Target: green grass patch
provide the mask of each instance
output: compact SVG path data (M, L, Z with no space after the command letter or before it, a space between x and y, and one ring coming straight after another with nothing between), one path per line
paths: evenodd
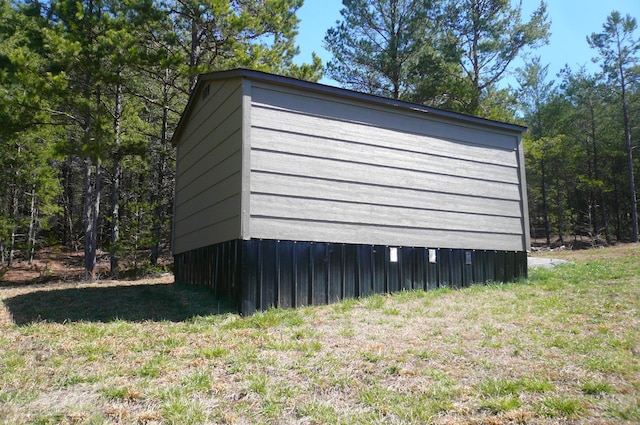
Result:
M609 406L606 410L608 416L618 420L628 421L634 423L640 423L640 405L636 400L636 405L618 405L620 404Z
M114 401L121 401L126 399L129 392L128 388L117 386L107 386L100 389L100 393L109 400Z
M304 420L309 420L315 423L332 424L337 424L345 420L344 416L339 414L333 406L328 403L316 402L310 402L301 406L296 409L296 413L297 419Z
M199 402L183 397L171 397L161 404L160 411L164 423L171 425L196 425L205 423L208 416L204 407Z
M560 396L555 397L546 397L540 402L536 406L538 413L544 416L552 418L565 417L565 418L574 419L580 417L586 411L584 402L578 399Z
M512 395L516 396L522 392L540 393L554 390L554 385L550 382L534 378L524 377L525 378L513 379L505 379L487 378L480 383L477 388L480 393L486 396L501 396Z
M377 310L383 308L386 303L387 296L380 294L377 294L366 297L364 297L361 301L365 308L369 310Z
M510 411L519 409L522 405L522 403L517 396L509 395L510 396L496 397L491 397L482 401L480 405L479 409L483 411L487 411L494 415Z
M199 370L181 379L181 383L185 390L186 394L191 394L197 392L203 393L207 393L211 390L213 383L212 378L208 370Z
M392 415L396 417L401 421L405 423L415 423L423 421L430 421L434 416L453 409L453 403L456 394L454 390L447 386L435 386L422 392L405 393L393 390L375 384L363 389L359 392L359 398L360 402L372 409L377 415L386 416Z
M399 308L395 307L388 307L382 309L383 314L390 316L398 316L400 315L400 311Z
M379 352L375 352L365 351L360 353L363 359L370 363L377 363L384 359L384 356Z
M169 358L163 354L156 354L150 359L145 362L137 371L137 375L144 378L157 378L167 371L169 362Z
M352 312L360 303L359 299L351 298L349 299L345 299L339 302L332 304L332 310L337 316L341 316Z
M194 354L194 358L216 359L226 357L229 353L229 349L223 346L213 346L209 347L203 347L196 350Z
M613 392L613 386L606 382L598 381L588 381L583 383L581 387L581 391L585 394L590 395L604 395Z
M228 322L223 325L223 329L247 329L251 328L258 329L264 329L282 326L298 326L304 323L304 321L300 310L290 309L289 310L272 308L264 312L258 312L248 317L240 318Z
M422 350L416 354L417 357L422 360L433 360L438 358L437 354L428 350Z
M338 334L344 337L351 337L355 336L356 332L354 328L352 327L350 323L348 323L341 327Z
M65 418L65 414L60 412L53 412L51 413L43 413L35 415L36 416L31 419L30 423L34 425L56 425L62 423Z

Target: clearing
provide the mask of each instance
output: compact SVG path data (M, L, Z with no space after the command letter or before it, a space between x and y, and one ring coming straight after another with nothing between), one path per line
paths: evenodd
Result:
M244 318L232 312L205 289L173 285L171 275L143 280L80 283L51 276L53 271L27 279L0 282L0 424L112 424L289 423L312 424L426 423L441 424L615 424L640 422L640 245L622 245L612 248L542 254L572 262L552 269L535 268L527 281L514 284L477 286L457 291L446 289L382 295L320 307L271 311Z

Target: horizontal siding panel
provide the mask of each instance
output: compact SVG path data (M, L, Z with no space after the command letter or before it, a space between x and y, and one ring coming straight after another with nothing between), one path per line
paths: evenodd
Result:
M193 181L188 185L183 185L180 178L178 181L180 188L176 193L176 206L182 205L190 199L214 186L216 183L224 180L239 172L241 167L241 152L237 151L229 157L224 159L219 163L211 166L206 172ZM237 187L237 193L240 193L240 187Z
M176 213L177 220L181 221L190 218L195 214L205 209L215 205L235 195L239 195L239 188L241 184L241 174L238 172L221 181L217 182L206 188L201 192L193 197L181 203L176 203Z
M494 233L477 234L428 229L415 229L411 228L367 226L322 222L311 222L305 221L254 217L252 221L252 234L254 238L275 239L318 242L329 241L341 243L429 247L467 249L477 249L519 251L523 250L522 237L514 235L492 234Z
M231 218L239 215L240 205L240 196L236 194L215 204L203 209L187 217L181 217L176 221L176 225L180 228L182 234L186 234L198 231L204 227L226 221Z
M437 229L445 231L493 233L522 235L522 226L520 218L488 216L465 213L428 210L408 209L404 207L394 207L302 198L280 197L269 195L251 194L251 217L261 216L277 218L298 219L310 222L327 222L364 225L370 227L401 227L419 229Z
M397 130L404 132L428 135L439 138L469 142L476 144L512 149L516 149L517 137L461 122L453 123L441 121L425 112L416 111L412 113L389 107L376 106L357 101L338 98L330 98L316 94L311 94L294 89L263 86L255 83L252 89L252 101L255 106L267 106L285 110L299 111L310 115L325 116L346 121L372 124L379 127Z
M431 173L481 179L518 184L519 180L517 168L493 165L451 158L434 156L430 154L402 151L395 148L372 146L367 144L336 140L258 128L253 128L252 133L252 147L272 151L298 155L311 156L330 159L417 171L427 171Z
M447 138L438 139L427 134L411 134L403 131L380 128L359 123L347 122L341 120L314 116L263 107L253 107L252 112L252 125L256 128L266 128L278 131L360 143L406 151L439 156L517 168L517 158L515 152L515 137L513 148L505 149L474 145L469 142L452 141Z
M197 231L186 234L182 231L174 240L173 253L177 254L221 242L237 239L239 238L240 216L234 216L225 221L205 226Z
M202 145L207 147L208 151L204 153L192 164L185 167L180 170L180 183L179 190L188 185L199 177L218 165L237 152L241 151L241 131L238 129L228 135L224 134L218 135L214 138L212 137L209 143L203 141Z
M231 112L227 119L216 124L214 119L210 124L211 126L208 131L203 129L197 146L190 150L190 152L182 157L181 161L183 168L179 171L182 173L189 171L194 167L206 160L221 154L220 150L225 148L225 144L232 143L236 145L235 150L240 149L241 140L242 108L237 108Z
M520 200L519 185L486 181L443 175L438 175L422 172L393 169L369 165L351 163L327 159L306 157L279 153L254 150L252 154L251 167L253 171L298 175L309 177L330 178L338 181L353 182L376 185L385 185L392 184L405 188L429 191L445 191L449 193L479 197L498 198L508 200Z
M365 202L373 204L393 206L404 206L408 208L429 209L458 212L474 212L479 214L496 215L510 217L521 217L520 202L497 199L481 198L437 192L430 192L393 186L393 182L386 182L387 186L378 186L325 179L311 178L290 175L255 172L251 176L251 192L256 193L324 199L340 201Z
M242 102L242 93L239 81L230 81L225 83L214 93L214 86L206 100L206 106L191 115L184 132L178 145L181 149L182 153L178 160L182 160L191 150L198 146L201 140L205 139L208 134L226 121L230 123L229 118L240 106ZM240 127L240 121L232 123Z

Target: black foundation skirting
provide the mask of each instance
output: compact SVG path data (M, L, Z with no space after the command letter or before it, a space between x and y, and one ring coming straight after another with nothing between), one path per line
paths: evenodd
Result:
M232 299L241 314L247 315L272 307L285 308L332 303L347 298L361 297L379 293L390 293L405 290L428 290L445 287L454 288L466 287L474 283L508 282L527 277L527 254L522 251L467 250L412 247L397 247L333 243L301 242L253 239L229 241L175 255L175 283L202 285L211 287L215 295Z

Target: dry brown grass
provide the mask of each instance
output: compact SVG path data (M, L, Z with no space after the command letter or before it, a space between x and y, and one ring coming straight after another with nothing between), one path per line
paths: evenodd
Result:
M54 283L0 288L0 423L154 424L243 423L361 424L370 423L499 424L639 423L640 415L640 246L629 245L590 251L551 253L575 264L531 273L530 281L517 284L478 286L458 291L409 292L342 302L334 305L283 311L275 310L244 318L230 312L206 291L170 285L167 277L157 280L87 284Z

